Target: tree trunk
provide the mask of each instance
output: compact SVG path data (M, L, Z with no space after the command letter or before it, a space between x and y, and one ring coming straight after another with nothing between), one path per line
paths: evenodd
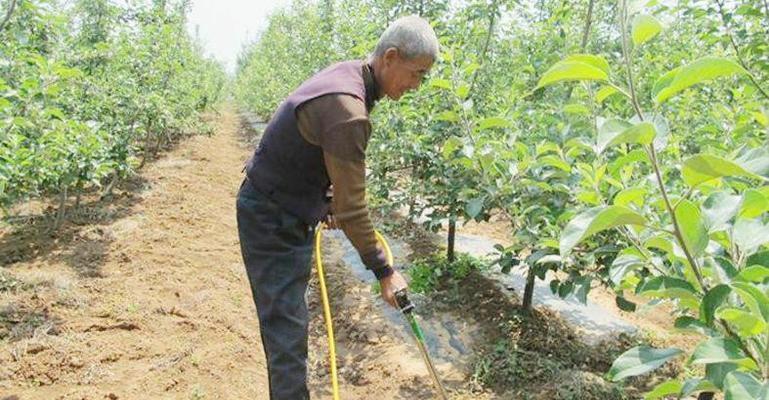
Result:
M151 128L153 120L149 119L147 124L146 131L146 135L144 147L142 160L138 168L142 169L154 151L151 146L152 140L152 132Z
M455 258L455 253L454 251L455 243L456 223L454 219L450 217L449 224L448 238L447 255L447 259L449 263L453 262Z
M528 270L526 283L523 296L523 302L522 306L525 312L528 313L532 310L533 297L533 291L534 291L536 275L534 273L533 268L530 267Z
M60 197L56 219L55 219L53 228L55 232L60 228L62 224L66 214L66 201L68 196L67 193L67 186L64 186L60 193Z
M113 171L111 180L102 192L100 196L100 200L103 200L109 196L111 196L114 185L117 183L119 174L118 173Z

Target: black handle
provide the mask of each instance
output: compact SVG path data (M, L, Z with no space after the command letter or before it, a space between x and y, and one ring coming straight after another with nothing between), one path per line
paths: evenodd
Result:
M407 295L407 291L405 288L399 290L394 293L397 305L402 312L406 314L411 312L415 307L413 303L409 299Z

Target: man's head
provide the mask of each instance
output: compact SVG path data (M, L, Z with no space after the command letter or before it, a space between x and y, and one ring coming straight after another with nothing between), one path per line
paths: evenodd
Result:
M394 100L398 100L406 91L418 88L423 78L429 71L437 57L439 47L437 38L431 26L423 19L417 16L409 16L400 18L392 23L381 36L371 59L378 82L383 93Z

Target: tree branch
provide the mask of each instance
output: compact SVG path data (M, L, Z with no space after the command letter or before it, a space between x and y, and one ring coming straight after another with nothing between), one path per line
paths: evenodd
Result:
M741 55L739 49L733 36L729 25L726 20L723 5L723 0L716 0L719 9L719 13L731 46L734 51L738 61L748 74L748 77L751 82L766 99L769 99L769 94L761 87ZM766 5L766 0L764 0L764 1Z
M588 9L586 18L585 23L581 45L581 52L584 52L586 48L588 39L589 39L589 35L591 28L592 18L594 6L594 0L589 0Z
M592 20L594 5L594 0L589 0L588 8L586 16L585 25L582 38L580 49L580 53L585 53L588 41L591 28ZM574 85L570 85L568 89L567 94L565 97L565 102L568 102L571 96L574 89Z
M479 65L483 65L485 60L493 33L494 28L496 20L496 14L498 11L498 5L496 1L494 1L490 11L490 15L489 26L486 38L482 52L479 58ZM475 86L480 68L478 68L473 74L473 76L469 92L472 94Z
M11 3L8 12L7 12L5 17L0 25L0 33L4 29L6 25L9 21L15 8L16 4L16 0L11 0Z
M620 21L622 33L622 48L627 74L627 79L631 97L631 102L640 120L644 121L644 116L640 107L635 89L634 84L629 46L627 38L627 5L626 0L623 0L621 13L620 17Z

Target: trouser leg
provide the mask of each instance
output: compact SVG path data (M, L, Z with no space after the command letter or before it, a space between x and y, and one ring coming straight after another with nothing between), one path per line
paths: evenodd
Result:
M260 331L268 366L270 400L299 400L310 399L306 382L307 370L307 342L308 312L305 297L311 267L313 230L293 216L284 212L272 201L245 183L238 194L237 215L241 249L260 324Z

